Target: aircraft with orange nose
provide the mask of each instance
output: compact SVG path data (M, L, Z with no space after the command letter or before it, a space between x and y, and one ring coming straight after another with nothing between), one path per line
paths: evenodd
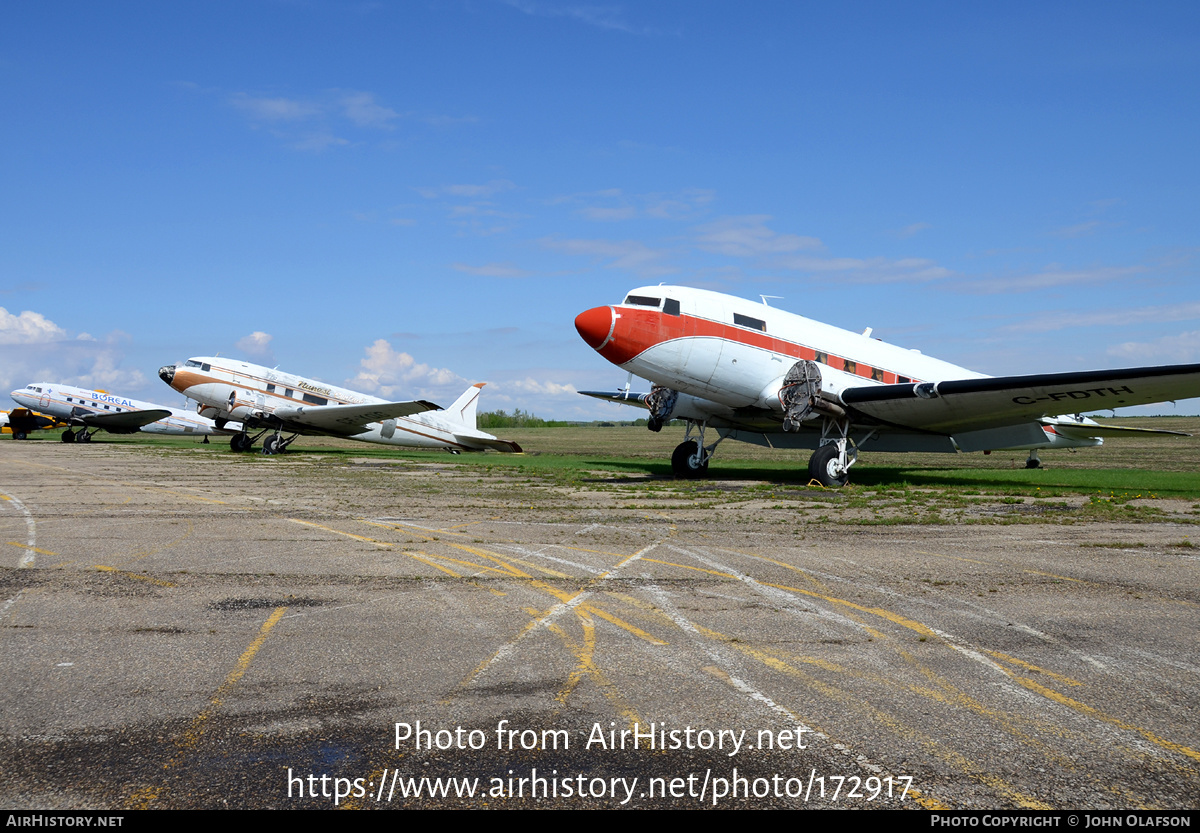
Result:
M872 332L854 333L760 303L712 291L678 286L634 288L620 303L589 309L575 317L575 327L585 342L609 362L652 383L649 393L616 392L581 391L584 395L649 409L649 430L658 431L671 418L687 422L684 441L672 453L673 471L680 477L703 477L717 445L727 438L773 447L815 449L809 463L810 478L825 486L844 486L860 450L950 452L1029 449L1028 468L1040 467L1039 449L1102 445L1103 437L1134 433L1180 433L1097 424L1080 413L1200 396L1199 364L992 377L870 337ZM718 434L715 442L704 443L709 429Z

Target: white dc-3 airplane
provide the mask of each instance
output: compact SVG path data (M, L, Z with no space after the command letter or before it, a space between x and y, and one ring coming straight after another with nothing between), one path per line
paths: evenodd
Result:
M63 442L88 442L98 429L118 434L141 432L180 435L208 435L225 432L218 429L214 422L187 411L123 397L103 391L42 382L37 382L11 392L12 399L22 406L67 423L69 427L61 434Z
M520 446L477 429L476 414L482 382L469 387L448 410L426 401L392 402L259 365L218 357L195 357L182 364L161 367L159 377L176 390L197 401L200 415L214 419L219 427L231 419L242 422L242 430L231 438L232 451L249 451L260 437L272 431L262 446L264 454L282 453L299 435L323 435L409 447L441 448L454 452L493 449L505 452L522 452ZM253 438L248 430L260 430Z
M1145 404L1200 396L1200 364L999 377L991 377L870 337L870 328L860 335L749 300L704 290L672 285L633 289L621 303L589 309L576 317L575 326L585 342L613 364L653 383L650 393L612 392L583 391L587 396L648 408L650 429L657 432L670 418L687 421L685 438L672 455L672 469L681 477L703 477L717 445L726 437L772 447L816 449L809 462L809 475L824 486L844 486L860 449L884 451L962 452L1018 449L1030 451L1027 467L1039 467L1037 449L1102 445L1102 437L1132 433L1181 433L1099 425L1077 412ZM705 446L705 428L716 429L718 440Z

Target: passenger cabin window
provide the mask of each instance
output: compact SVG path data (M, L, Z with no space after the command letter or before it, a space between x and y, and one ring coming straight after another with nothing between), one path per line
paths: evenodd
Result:
M843 359L843 371L850 373L856 373L856 363L848 359Z
M828 364L828 353L820 351L815 351L814 360L819 363Z
M266 386L266 391L269 393L274 393L275 391L275 385L270 383L269 382Z
M626 297L624 304L631 305L659 308L662 299L645 296L630 295Z
M679 301L675 299L667 298L664 302L663 310L665 314L676 316L680 316L680 306Z
M303 396L303 400L314 405L324 406L328 404L328 400L311 394L305 393Z
M871 368L871 378L876 381L883 382L884 380L884 373L882 369L876 368Z
M734 321L735 325L741 326L761 331L766 333L766 325L765 321L748 316L734 313Z
M897 376L897 383L904 384L910 383L913 381L911 378L904 376Z
M293 396L293 389L287 388L289 389L285 389L284 396L287 398L292 398Z

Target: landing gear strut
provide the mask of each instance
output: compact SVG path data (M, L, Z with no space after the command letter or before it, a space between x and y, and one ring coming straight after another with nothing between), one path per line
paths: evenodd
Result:
M706 476L710 460L716 448L724 438L722 437L708 447L704 446L704 435L706 426L704 422L695 422L689 420L684 440L672 453L672 470L676 477L683 479L698 479ZM698 429L697 439L692 439L693 429Z
M858 445L848 436L852 425L845 416L838 417L826 416L823 422L822 438L818 448L810 458L809 465L809 474L811 479L828 488L840 488L848 482L849 469L858 461ZM871 438L877 429L874 429L863 438L862 443Z
M1038 469L1042 468L1041 462L1036 450L1031 450L1025 464L1025 469Z

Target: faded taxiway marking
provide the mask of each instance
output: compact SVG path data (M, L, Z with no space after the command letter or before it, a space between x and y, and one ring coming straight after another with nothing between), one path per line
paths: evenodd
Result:
M164 770L171 770L181 763L185 755L197 745L203 736L207 722L218 712L230 692L244 675L272 629L284 616L288 606L281 606L276 608L268 619L263 623L255 640L248 646L211 699L209 704L193 721L190 727L175 742L176 754L162 766ZM154 801L163 795L166 786L148 786L136 790L128 799L127 806L137 809L148 809Z
M10 495L0 493L0 507L6 503L15 507L22 515L27 528L28 542L25 546L16 542L9 542L16 546L25 548L26 552L18 563L18 568L31 568L35 566L35 553L50 554L36 549L36 524L31 512L24 505L20 500Z

